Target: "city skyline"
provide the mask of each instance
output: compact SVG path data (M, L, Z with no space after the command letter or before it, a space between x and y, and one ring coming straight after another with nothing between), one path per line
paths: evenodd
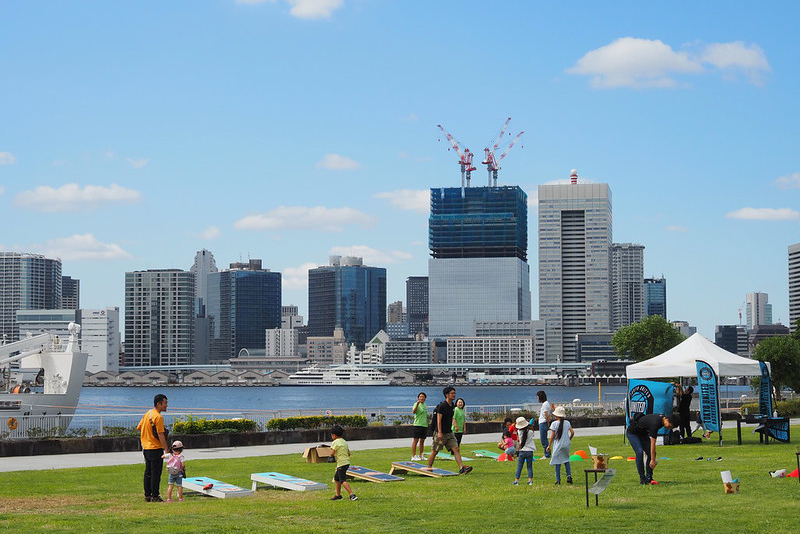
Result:
M483 29L484 7L448 2L426 5L424 18L412 3L221 0L213 4L46 3L48 9L22 4L7 5L0 26L0 45L8 52L0 98L6 105L0 139L0 202L4 227L0 250L63 258L62 274L80 280L82 308L124 307L124 273L152 269L189 269L196 251L210 249L221 265L262 257L266 268L283 273L283 304L296 304L307 317L307 272L333 254L363 256L365 264L387 267L387 301L405 300L406 278L427 275L429 188L460 186L457 158L435 125L441 124L476 154L472 185L486 184L482 150L511 115L510 133L526 132L502 162L498 185L519 185L529 197L528 236L538 236L536 187L566 180L576 167L582 183L608 183L614 194L614 241L644 244L644 276L669 279L668 319L687 321L712 340L716 324L736 324L746 293L768 293L775 322L789 324L786 247L800 240L800 167L795 158L799 74L795 66L792 22L800 12L794 2L779 2L770 9L718 2L653 6L624 1L610 6L563 6L510 2L495 11L496 30ZM538 273L531 277L532 303L538 302ZM471 20L476 29L467 40L460 36ZM537 264L536 250L529 250L528 264Z

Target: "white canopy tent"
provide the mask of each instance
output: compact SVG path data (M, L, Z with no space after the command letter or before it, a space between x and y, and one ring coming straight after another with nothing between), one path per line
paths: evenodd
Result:
M627 366L626 370L628 379L639 379L681 377L692 377L697 375L696 360L703 360L713 367L718 376L761 376L759 361L739 356L724 350L697 332L680 344L657 356L641 362Z

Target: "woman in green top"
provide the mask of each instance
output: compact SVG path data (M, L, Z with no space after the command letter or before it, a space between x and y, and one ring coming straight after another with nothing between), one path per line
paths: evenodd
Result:
M457 440L458 446L460 447L462 438L465 431L466 419L466 415L464 410L465 406L465 402L463 398L458 398L454 409L452 426L452 430Z
M417 400L412 409L412 413L414 418L413 428L412 451L412 461L420 461L424 460L424 443L426 436L428 424L427 416L428 412L425 402L427 395L423 392L419 392ZM419 454L417 454L417 444L419 447Z

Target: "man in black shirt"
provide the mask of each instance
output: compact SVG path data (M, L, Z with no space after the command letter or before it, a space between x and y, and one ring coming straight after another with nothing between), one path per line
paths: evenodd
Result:
M693 386L689 386L684 389L677 389L679 396L678 414L680 419L680 433L681 437L691 437L691 432L690 425L691 421L690 412L690 407L693 396Z
M460 452L456 438L452 430L452 421L454 410L454 403L456 396L455 388L448 386L443 389L445 400L437 405L434 414L434 421L432 421L433 431L433 444L431 453L428 459L428 468L432 469L433 463L437 454L445 447L453 454L460 469L458 474L467 474L472 471L472 467L464 465L461 457Z
M643 415L635 414L639 417L631 416L631 423L627 430L626 434L635 454L636 464L641 484L658 484L653 479L653 469L657 466L656 453L656 439L661 428L671 429L676 427L679 423L679 419L677 415L651 414ZM648 463L644 464L644 455L648 455Z

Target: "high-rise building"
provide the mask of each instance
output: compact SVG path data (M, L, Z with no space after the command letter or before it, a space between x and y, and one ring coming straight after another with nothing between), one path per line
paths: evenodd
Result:
M402 323L404 314L403 311L403 301L397 301L392 303L388 304L387 309L387 322L392 323Z
M265 330L281 327L281 309L282 287L281 273L262 268L262 260L253 258L247 263L231 263L230 269L208 274L208 303L206 308L209 319L209 362L222 362L234 357L242 348L255 349L265 349Z
M104 309L80 309L81 339L81 350L89 355L87 366L87 371L94 373L101 371L117 372L119 368L120 340L119 321L119 307L108 307Z
M715 344L731 353L746 357L750 357L748 333L745 325L717 325L715 328Z
M753 330L758 326L772 324L772 305L768 303L768 293L755 292L746 294L746 316L747 326L749 330Z
M577 173L573 170L571 184L540 185L538 189L539 249L539 290L540 318L548 324L547 349L548 361L576 362L578 358L576 335L583 333L608 333L611 328L611 260L612 226L611 192L607 183L577 184Z
M275 358L284 357L294 357L298 356L298 334L296 329L292 328L278 328L274 329L267 329L265 341L266 345L266 356Z
M70 334L68 326L70 322L80 323L80 314L78 310L70 309L39 309L37 310L18 310L16 313L16 322L17 322L21 339L25 337L29 334L36 335L43 333L48 333L60 336L64 339L68 339Z
M611 278L612 284L611 290L612 300L612 331L639 321L643 318L644 310L644 284L643 280L644 262L644 245L628 243L613 243L612 248L612 274Z
M194 351L194 320L195 276L192 272L175 269L125 272L125 366L187 365L193 363Z
M363 349L365 343L386 326L386 268L364 266L362 258L352 257L331 256L329 265L309 270L308 310L309 314L308 326L310 337L332 337L336 328L342 328L346 345L355 344L359 350Z
M791 332L794 332L796 328L796 323L800 318L800 243L788 246L788 281L789 303L789 319Z
M667 315L666 282L666 278L648 278L644 279L644 316L660 315L666 319Z
M19 331L16 321L16 310L61 309L62 293L62 267L60 259L51 259L38 254L7 252L0 252L0 341L13 342L19 340Z
M689 324L689 322L680 320L676 320L670 322L673 327L679 330L681 334L687 338L692 336L697 332L697 328Z
M207 315L206 309L208 297L208 274L218 272L213 254L209 250L204 249L197 252L192 266L189 271L195 274L195 297L194 302L195 324L194 357L194 364L207 364L209 360L209 338L210 320Z
M62 298L61 309L80 309L80 280L67 276L62 276Z
M471 335L476 321L507 321L530 320L531 314L530 295L530 270L527 261L527 195L519 186L503 186L499 187L431 188L431 211L429 221L429 245L432 257L429 261L429 336L436 339Z
M421 333L424 337L428 335L429 293L429 285L427 276L412 276L407 278L406 283L406 298L408 331L408 335L415 336Z

